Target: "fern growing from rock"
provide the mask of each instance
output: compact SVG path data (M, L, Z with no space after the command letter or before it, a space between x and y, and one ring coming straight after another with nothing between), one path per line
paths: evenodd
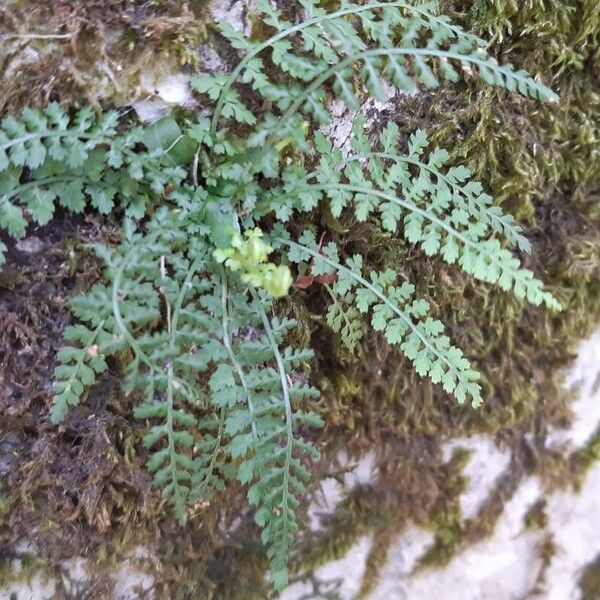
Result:
M556 101L555 93L510 65L501 65L487 55L485 43L435 12L433 4L402 1L354 3L342 1L333 13L308 0L301 1L304 20L291 23L265 0L257 8L272 37L253 41L224 22L218 28L241 58L232 72L193 76L192 84L213 114L178 125L169 120L169 136L123 125L115 112L97 119L85 109L70 120L56 105L3 120L0 135L0 225L14 236L24 235L27 217L40 224L52 217L54 202L78 212L88 204L103 213L122 209L126 224L120 246L96 248L106 264L106 280L72 302L77 323L66 330L67 345L58 355L52 420L59 423L106 367L109 355L129 356L125 388L141 399L135 415L149 424L144 443L150 453L148 468L180 521L186 521L197 502L208 500L235 478L245 485L266 545L274 587L279 590L287 585L287 555L299 526L301 499L310 481L310 462L319 456L307 432L320 426L318 392L309 383L311 350L290 345L296 323L279 317L276 299L288 293L294 277L321 280L331 300L325 319L351 354L370 325L406 356L419 374L440 385L460 403L470 402L475 408L483 401L477 373L461 349L456 348L401 270L372 271L363 256L348 253L317 225L298 233L293 218L321 207L337 217L373 222L389 235L528 302L558 311L561 305L512 251L530 252L530 244L513 218L497 207L464 166L450 165L448 151L431 147L426 131L414 131L403 153L398 127L391 122L377 135L366 131L359 104L366 95L382 100L389 85L407 93L478 74L484 82L543 101ZM331 99L342 101L354 121L351 148L337 149L318 128L328 122ZM173 147L182 144L193 151L173 155Z

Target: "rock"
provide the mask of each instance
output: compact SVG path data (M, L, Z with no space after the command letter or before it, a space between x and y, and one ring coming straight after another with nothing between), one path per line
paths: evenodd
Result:
M15 248L19 251L28 254L36 254L42 251L45 246L44 242L37 237L31 236L18 241L15 245Z
M131 104L141 121L151 123L161 118L174 106L190 108L196 105L189 85L189 76L182 73L165 73L161 71L147 70L140 77L140 88L145 97Z

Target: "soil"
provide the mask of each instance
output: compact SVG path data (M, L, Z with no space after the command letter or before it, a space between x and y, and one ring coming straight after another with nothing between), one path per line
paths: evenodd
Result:
M139 460L131 464L131 449L126 445L135 433L132 423L122 416L128 403L120 401L120 382L116 368L111 370L90 394L85 406L57 429L48 420L55 355L62 344L62 333L70 317L67 304L72 295L86 288L101 275L101 267L85 246L100 239L109 240L115 231L91 217L84 219L60 216L48 226L35 229L20 242L9 241L8 265L0 273L0 362L2 366L0 408L3 417L0 460L3 506L2 548L5 552L23 538L57 558L69 553L74 547L91 549L99 544L103 534L114 525L147 512L159 503ZM65 523L57 538L56 523Z

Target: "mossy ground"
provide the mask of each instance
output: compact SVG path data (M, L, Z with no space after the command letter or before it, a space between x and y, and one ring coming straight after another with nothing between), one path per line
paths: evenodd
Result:
M204 0L183 1L175 0L60 0L49 2L38 0L5 0L0 7L0 68L3 84L0 93L0 112L18 111L24 105L44 105L51 101L58 101L67 105L90 104L97 108L138 99L150 91L140 88L140 73L149 70L164 74L177 69L194 69L199 67L198 44L206 38L206 14L208 2Z
M600 8L594 0L446 0L443 8L467 27L496 42L497 56L539 75L562 95L559 105L543 106L501 91L483 90L477 81L413 97L399 96L377 117L381 124L392 118L407 135L419 126L429 128L438 144L454 149L454 158L466 162L502 204L524 223L535 250L531 257L522 257L566 306L563 313L553 316L472 280L365 225L336 221L322 213L322 222L349 251L361 251L372 265L401 267L432 305L452 337L482 372L486 403L480 411L458 407L434 386L418 378L404 360L376 335L367 337L356 358L348 357L322 325L324 297L318 286L296 294L286 308L301 318L317 354L312 376L326 393L317 407L328 424L320 437L324 458L315 468L318 480L335 470L335 456L342 447L356 458L369 449L376 453L377 475L371 483L352 489L316 535L303 534L294 563L301 572L343 555L361 535L372 534L375 540L361 594L368 595L394 538L409 519L435 531L436 544L422 559L420 568L445 562L464 545L487 535L524 474L537 473L551 486L580 484L586 470L598 456L598 436L573 456L550 455L543 444L548 428L568 423L570 398L561 389L561 370L570 363L578 342L600 320L600 86L595 75L600 69ZM98 565L98 575L90 581L91 596L127 549L142 543L154 549L159 561L150 568L166 598L264 598L268 594L262 579L266 565L251 514L243 508L241 490L232 488L218 505L200 506L185 529L178 528L164 511L143 467L139 425L130 416L130 401L119 393L118 364L60 429L50 425L47 416L53 361L68 314L65 304L70 294L99 276L99 268L82 247L82 242L116 236L116 229L90 215L81 221L59 216L57 223L35 233L45 247L32 258L14 248L0 279L2 388L1 464L7 469L0 488L0 534L7 561L17 539L31 539L50 571L64 558L85 555ZM56 31L74 34L66 40L12 39L3 67L32 47L43 58L21 67L15 85L0 92L0 111L12 111L27 101L105 104L127 90L151 52L202 69L188 51L203 35L212 35L200 18L205 3L80 2L44 3L30 1L9 3L2 11L2 24L15 34ZM487 434L512 452L511 466L474 519L463 521L457 500L466 483L461 473L465 455L442 462L441 441L478 432ZM103 46L109 68L117 58L126 67L120 91L101 70L96 55ZM122 34L107 41L110 25Z

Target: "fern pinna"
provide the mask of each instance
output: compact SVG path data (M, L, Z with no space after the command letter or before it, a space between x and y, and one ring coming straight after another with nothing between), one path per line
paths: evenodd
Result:
M463 166L450 165L448 152L431 146L423 130L404 141L392 122L377 135L367 132L360 105L367 95L383 100L389 85L410 93L466 76L544 101L556 101L555 93L510 65L501 65L487 55L485 43L437 13L433 3L398 1L353 3L341 0L331 12L311 0L301 0L293 17L260 0L256 8L271 37L251 40L225 22L218 27L240 58L231 72L197 75L191 80L204 105L212 105L212 116L192 119L158 142L140 127L126 128L113 112L99 119L84 109L71 121L53 104L45 112L25 111L20 119L4 119L0 132L0 225L15 236L24 234L27 215L40 224L51 218L55 199L69 210L82 210L87 202L103 213L117 206L126 212L126 227L119 248L97 247L106 264L106 280L72 302L79 323L66 329L69 345L59 353L52 420L59 422L106 367L107 356L117 353L130 358L126 373L127 389L142 398L135 414L149 424L144 443L152 455L147 466L182 522L197 503L222 490L232 478L246 484L271 564L271 576L276 590L287 584L287 554L299 525L301 498L309 484L310 461L318 455L307 437L311 427L319 427L317 391L307 383L311 351L286 344L296 323L278 317L276 299L288 293L294 276L321 278L331 298L325 319L351 353L370 325L411 360L417 372L439 384L459 402L482 403L478 375L460 349L452 345L441 322L430 316L427 299L418 298L402 267L371 272L362 256L349 253L316 225L299 235L292 224L295 215L326 207L334 217L367 221L477 278L532 303L558 311L560 304L510 250L529 252L531 246L511 216L503 212ZM350 148L338 149L318 129L328 122L331 100L341 100L354 124ZM174 144L193 149L173 156Z

